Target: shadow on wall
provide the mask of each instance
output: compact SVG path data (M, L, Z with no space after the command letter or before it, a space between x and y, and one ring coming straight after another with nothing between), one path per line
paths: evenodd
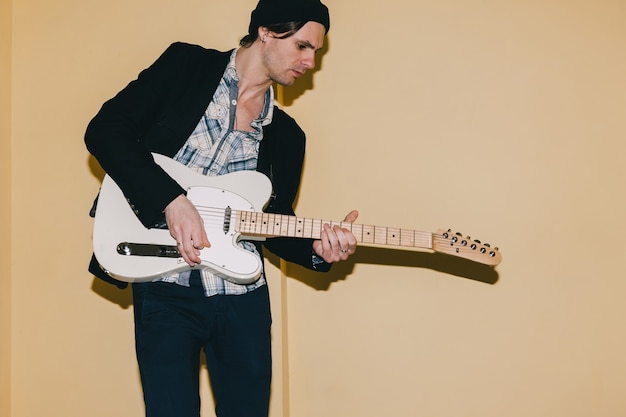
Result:
M133 303L132 298L132 290L130 285L125 289L121 289L92 275L93 279L91 290L101 297L117 305L126 311Z
M438 253L421 252L372 247L366 247L360 246L355 253L347 261L335 264L329 273L318 273L299 266L290 264L288 270L288 276L301 282L317 290L324 291L328 290L332 283L344 280L351 275L356 264L365 264L406 267L435 270L443 273L492 285L498 281L499 275L495 268L457 257Z
M93 156L89 155L87 159L87 164L92 175L99 180L101 184L105 176L105 172L102 168L97 160ZM97 194L98 190L94 190L94 199L96 195Z

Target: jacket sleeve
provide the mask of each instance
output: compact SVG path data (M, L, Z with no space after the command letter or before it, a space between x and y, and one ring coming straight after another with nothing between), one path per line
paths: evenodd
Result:
M181 79L180 69L189 67L186 44L177 43L171 45L150 67L142 71L139 76L114 97L106 102L88 125L85 136L85 142L89 152L93 154L103 168L119 186L145 226L151 226L169 202L185 191L155 163L150 152L154 149L145 143L152 130L159 128L160 118L177 88L176 80Z

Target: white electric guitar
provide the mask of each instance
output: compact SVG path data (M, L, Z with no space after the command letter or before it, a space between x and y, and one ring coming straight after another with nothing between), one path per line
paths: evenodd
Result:
M262 263L258 256L240 247L239 240L263 240L268 237L319 238L324 224L339 225L352 231L359 244L370 246L391 246L407 249L428 249L492 266L500 263L501 255L498 249L448 230L441 230L434 233L411 230L305 218L261 212L272 192L272 184L266 176L255 171L241 171L219 176L204 176L169 158L159 154L153 154L155 161L187 191L187 197L197 208L203 220L211 246L200 251L201 263L195 269L210 269L224 279L240 284L249 284L258 279L262 270ZM190 269L180 254L174 240L167 229L148 229L139 221L116 183L106 174L102 184L97 206L93 232L94 254L101 267L112 277L127 282L153 281L171 273Z

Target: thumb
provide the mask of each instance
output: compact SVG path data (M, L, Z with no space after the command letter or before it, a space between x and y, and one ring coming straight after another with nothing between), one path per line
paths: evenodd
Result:
M359 214L357 210L352 210L352 211L348 213L344 219L344 222L349 222L351 223L357 220Z

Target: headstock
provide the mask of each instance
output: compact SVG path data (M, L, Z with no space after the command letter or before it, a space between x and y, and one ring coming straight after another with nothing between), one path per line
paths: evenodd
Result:
M456 256L487 265L492 266L498 265L502 261L502 256L497 247L493 247L487 243L483 243L478 240L463 236L461 233L455 232L450 229L446 230L441 229L433 234L432 249L438 252Z

